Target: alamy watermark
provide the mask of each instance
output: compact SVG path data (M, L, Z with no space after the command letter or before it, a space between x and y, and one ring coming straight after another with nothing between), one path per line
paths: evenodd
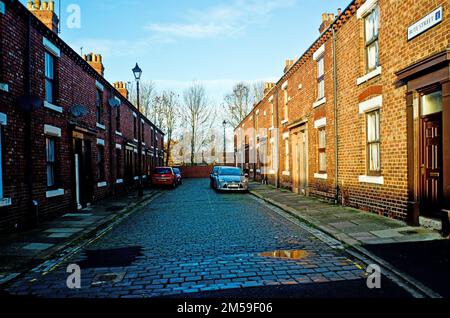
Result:
M371 289L380 289L381 287L381 270L380 266L375 264L372 264L367 267L366 272L368 275L366 283L368 288Z
M72 289L81 289L81 269L79 265L75 264L71 264L67 267L66 272L70 274L67 278L66 283L67 288Z

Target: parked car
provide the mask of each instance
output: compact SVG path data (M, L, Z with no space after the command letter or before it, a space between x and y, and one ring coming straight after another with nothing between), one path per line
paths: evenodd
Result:
M214 188L214 179L218 172L220 168L220 166L214 166L210 174L210 187L213 188Z
M153 171L151 179L152 179L152 185L157 186L169 186L175 189L178 184L176 175L171 167L158 167L153 170Z
M248 176L240 168L236 167L219 167L218 171L214 175L213 187L218 191L235 191L248 192Z
M175 168L174 166L173 170L176 176L177 184L180 185L182 184L182 177L181 170L179 168Z

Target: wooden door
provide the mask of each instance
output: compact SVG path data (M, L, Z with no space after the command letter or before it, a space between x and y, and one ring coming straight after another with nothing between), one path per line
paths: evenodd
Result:
M432 216L439 212L443 192L442 181L442 114L441 112L422 118L422 136L421 159L421 182L422 214Z

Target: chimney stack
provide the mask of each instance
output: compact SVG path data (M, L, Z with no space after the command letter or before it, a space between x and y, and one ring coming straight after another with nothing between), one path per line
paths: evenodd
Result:
M54 11L55 7L54 4L54 0L33 0L35 1L27 0L27 6L28 10L32 12L36 17L50 29L54 32L58 33L59 18Z
M83 59L87 62L103 77L104 77L104 67L102 63L102 56L99 54L90 53L86 55L83 55Z
M113 84L114 88L119 91L120 94L127 99L129 99L129 93L127 88L127 84L123 82L116 82L114 83Z
M319 32L322 34L334 21L335 18L334 13L323 13L322 16L322 22L319 28Z
M293 66L295 62L294 60L287 59L285 60L285 64L284 73L285 73Z
M265 82L264 85L264 95L266 95L275 85L275 83Z

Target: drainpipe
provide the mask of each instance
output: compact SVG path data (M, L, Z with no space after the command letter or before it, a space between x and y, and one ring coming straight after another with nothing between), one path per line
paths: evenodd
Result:
M33 150L32 117L32 110L24 112L26 125L25 132L25 142L31 146L25 147L26 149L27 166L26 167L26 180L28 188L28 194L29 196L28 201L29 211L34 213L35 221L37 223L39 223L39 212L38 208L39 202L33 199L34 194L33 191L33 155L32 148ZM31 34L31 15L28 15L26 41L26 50L25 73L25 94L29 96L32 94L31 83L32 64L31 57L32 59L31 50L32 43Z
M335 30L333 27L332 32L332 41L333 47L332 51L333 59L333 85L334 93L333 91L334 99L334 139L335 167L335 204L338 204L339 200L339 186L338 163L338 131L337 108L337 84L338 86L337 79L337 74L336 51L336 39Z
M279 140L279 112L278 93L278 87L276 87L275 92L275 99L276 105L275 103L276 115L276 145L275 149L277 150L277 165L276 180L275 184L276 188L280 188L279 179L280 181L280 161Z
M110 190L113 196L116 192L116 183L114 179L114 173L117 169L116 167L117 161L114 161L114 157L116 150L113 142L112 123L112 106L108 104L111 97L112 99L114 96L109 89L108 92L109 97L107 103L109 118L109 128L108 132L109 136L109 157L110 165L109 163L110 177L110 183L111 187Z

